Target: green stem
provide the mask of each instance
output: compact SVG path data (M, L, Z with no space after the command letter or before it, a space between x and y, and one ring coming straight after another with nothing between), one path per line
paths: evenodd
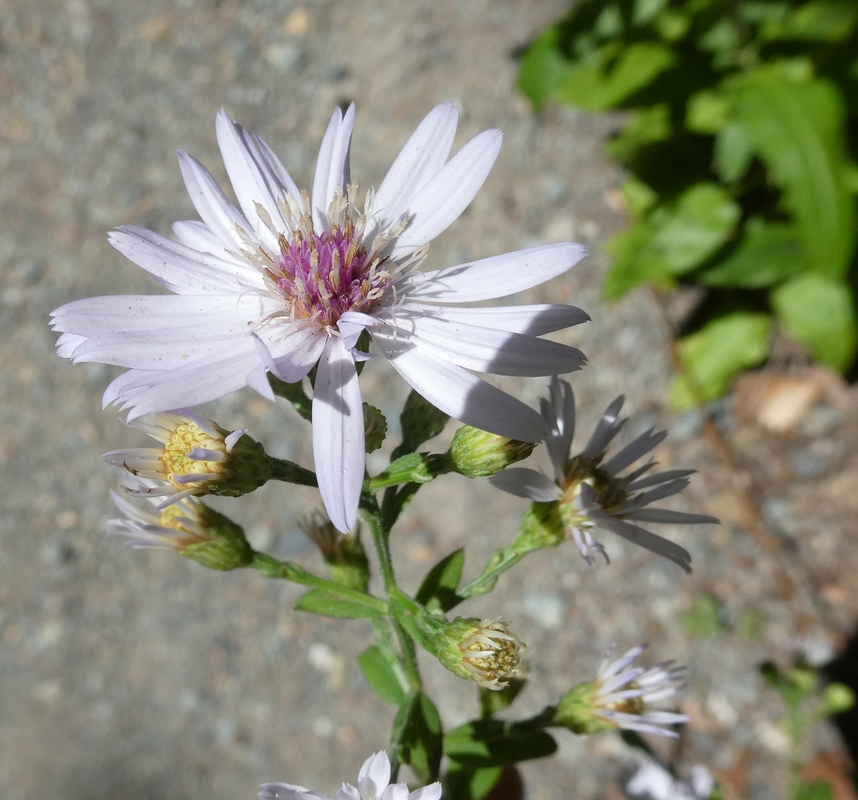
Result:
M387 604L382 600L372 595L349 588L335 582L317 576L290 562L283 562L261 553L254 553L253 559L248 566L258 571L264 576L270 578L283 579L322 590L346 600L350 600L359 604L376 609L380 614L388 614Z
M499 550L495 552L479 575L463 587L457 591L457 595L463 600L470 597L486 594L493 589L500 575L515 565L533 550L522 550L521 548L509 547L503 550Z
M271 472L270 477L272 479L305 486L318 487L317 479L315 473L296 464L287 460L278 459L269 456L268 461Z

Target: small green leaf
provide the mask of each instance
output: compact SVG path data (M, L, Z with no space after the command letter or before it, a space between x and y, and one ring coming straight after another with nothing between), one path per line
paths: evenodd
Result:
M459 600L456 594L463 568L465 556L464 551L460 548L444 558L429 571L423 580L415 598L418 603L433 611L435 605L439 611L445 611L457 604Z
M780 321L788 332L798 340L808 346L815 358L833 368L842 371L848 368L854 360L858 343L858 324L856 320L855 303L851 290L845 282L817 274L805 274L794 279L771 291L771 301Z
M749 71L732 82L738 119L777 183L783 188L785 205L795 214L797 230L804 243L809 267L819 273L835 277L844 275L852 258L856 235L856 210L846 177L847 156L843 100L836 85L824 79L798 81L785 75L782 67L776 65Z
M734 183L744 176L753 159L754 153L753 143L742 126L736 123L730 123L720 130L716 136L714 150L714 164L719 177L726 183Z
M722 608L720 603L713 597L709 595L699 595L695 600L692 609L681 617L682 625L687 631L701 638L709 638L721 632L725 627L722 618Z
M518 74L518 87L538 110L552 96L568 75L572 67L569 61L564 57L559 48L560 30L555 26L546 29L529 47L522 58Z
M353 599L346 599L321 589L313 589L300 597L296 603L293 609L338 618L365 618L382 615L382 612L374 605L370 603L365 604Z
M514 678L509 679L506 687L499 691L482 688L480 690L480 696L481 716L485 718L490 717L499 712L504 710L510 706L524 687L527 681L523 679Z
M713 135L717 133L728 124L730 112L730 102L722 93L710 90L703 90L691 96L687 104L685 126L690 132Z
M419 776L433 782L437 777L443 752L443 738L441 720L436 708L430 699L424 693L419 693L403 736L403 743L407 751L405 761L413 767ZM408 713L410 704L406 703L401 706L394 723L394 728L401 724L403 715Z
M606 244L605 249L614 257L606 276L602 287L603 295L606 300L616 299L642 283L648 281L660 281L670 277L664 261L654 256L646 249L654 236L654 230L648 219L644 218L618 234Z
M825 781L815 781L810 783L804 782L800 782L796 788L793 795L793 800L835 800L835 794L830 784Z
M830 716L843 713L854 707L856 699L855 692L847 685L840 683L832 683L825 688L823 695L823 701L820 711L823 715Z
M644 182L631 175L623 184L620 190L628 206L629 213L637 220L658 201L658 196L656 192Z
M641 149L653 144L670 138L673 132L670 116L670 108L668 104L664 103L642 109L635 114L622 132L609 142L604 149L612 157L624 163L629 163Z
M766 314L737 311L712 320L700 330L680 340L678 344L680 355L695 387L690 387L682 376L677 376L669 387L670 402L678 409L694 407L698 391L704 402L722 396L728 389L732 378L739 372L762 362L768 355L772 319Z
M446 790L444 795L457 800L482 800L494 787L500 778L504 767L491 767L480 769L471 769L451 761L445 779Z
M400 421L402 432L402 443L397 447L392 455L394 461L404 455L415 452L422 444L440 434L449 418L447 414L438 409L419 394L412 390L408 395L400 417Z
M398 707L404 702L406 695L401 683L397 676L395 667L388 661L377 646L372 646L361 653L357 658L359 667L370 688L382 699Z
M592 58L572 63L565 78L552 94L557 100L592 111L605 110L616 106L636 92L649 84L659 75L675 63L676 56L672 49L664 44L652 42L636 42L623 49L619 42L614 41L604 46Z
M785 281L801 272L806 266L802 247L793 226L785 223L770 223L753 216L746 222L743 235L734 249L714 265L703 270L694 276L705 285L719 287L761 288Z
M478 768L515 764L522 761L546 757L551 755L557 750L557 744L551 736L543 730L529 731L516 731L511 725L491 719L485 719L466 724L453 731L444 738L444 752L451 759L466 766Z

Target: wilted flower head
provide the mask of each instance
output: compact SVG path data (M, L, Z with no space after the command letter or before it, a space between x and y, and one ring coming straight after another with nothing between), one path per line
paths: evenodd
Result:
M130 427L143 431L162 444L161 448L134 448L111 451L101 456L108 463L129 473L133 478L125 481L124 491L134 496L166 498L161 507L191 495L214 494L239 495L252 490L265 483L269 473L267 459L261 446L240 430L227 432L211 421L187 410L181 410L170 413L153 414L127 422Z
M136 505L117 493L111 492L113 502L124 516L107 521L107 532L125 538L133 548L169 550L197 561L210 568L225 570L246 566L251 560L253 553L240 527L223 515L207 507L195 497L187 496L159 510L157 497L148 497L144 506ZM154 480L139 481L135 494L140 495L153 486Z
M690 573L691 557L685 549L638 526L635 522L672 523L718 523L715 517L647 507L652 503L682 491L689 483L688 477L695 470L672 470L646 475L657 463L651 460L624 476L620 473L650 452L668 434L650 429L606 460L606 449L627 420L618 417L625 398L620 397L612 402L603 414L583 451L573 457L571 449L575 426L575 406L571 385L555 376L550 385L550 397L541 401L542 414L552 431L546 441L554 470L554 481L537 471L525 468L512 468L491 477L489 481L504 491L539 502L557 502L567 535L571 537L588 563L593 564L593 552L601 553L608 560L605 549L592 535L593 528L606 530L672 561Z
M366 760L360 770L356 787L350 784L343 784L333 799L319 792L312 791L300 786L282 783L267 783L262 785L258 800L439 800L442 792L441 783L434 783L409 793L406 783L390 784L391 770L389 758L384 751L379 751Z
M442 411L470 425L517 440L537 442L547 433L544 420L527 406L473 375L471 371L527 376L565 373L579 368L584 360L579 350L538 337L588 319L579 309L560 305L505 306L458 309L453 304L490 300L528 289L566 271L586 255L583 246L571 243L552 244L429 272L418 272L431 240L447 228L471 202L488 175L502 143L500 130L481 132L448 161L457 126L458 110L448 102L431 111L402 149L376 192L368 191L361 206L350 172L350 147L355 108L334 112L321 145L311 192L301 191L266 143L221 112L217 118L217 139L239 206L234 206L201 163L180 151L180 169L201 221L179 221L172 227L180 242L132 225L111 233L111 244L175 294L90 298L69 303L53 312L53 327L60 332L58 354L76 361L95 361L129 368L107 388L103 401L128 408L129 418L204 403L248 385L273 400L267 373L289 383L299 382L318 364L313 396L314 454L321 497L336 528L345 533L354 525L364 474L364 423L356 363L369 357L357 347L364 332L408 383Z
M366 591L369 579L369 565L365 550L356 531L344 535L338 532L324 513L317 511L301 521L299 525L309 539L318 546L326 562L330 576L335 582L360 591Z
M560 701L555 716L555 723L581 733L589 733L612 728L626 729L672 737L678 735L667 726L689 722L687 715L651 708L656 704L674 695L684 684L684 669L670 660L649 668L631 666L632 662L645 650L646 644L631 649L619 659L612 661L613 647L608 650L594 680L574 687Z
M461 677L469 679L482 688L500 690L506 687L509 679L519 675L521 667L521 652L524 647L516 635L509 630L507 623L497 620L456 618L446 626L438 638L437 654L442 664Z

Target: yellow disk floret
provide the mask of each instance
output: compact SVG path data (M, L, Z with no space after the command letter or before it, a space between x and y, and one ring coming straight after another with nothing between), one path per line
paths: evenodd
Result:
M205 432L195 422L187 422L179 425L170 435L160 456L166 478L172 485L181 490L196 489L204 490L208 482L225 480L229 475L226 446L223 438L214 438ZM217 452L223 455L223 460L197 460L188 455L195 449L199 449ZM207 476L203 482L179 482L175 478L198 474Z

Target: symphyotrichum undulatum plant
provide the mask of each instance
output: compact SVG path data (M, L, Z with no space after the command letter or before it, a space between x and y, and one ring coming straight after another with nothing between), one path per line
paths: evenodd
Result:
M509 765L553 754L557 746L549 728L563 727L584 734L621 728L661 734L686 717L647 706L676 691L675 670L667 664L647 670L629 666L639 647L534 716L512 719L507 711L526 683L521 644L499 598L480 613L452 613L471 598L491 592L503 574L531 553L572 540L588 562L606 550L593 538L596 528L613 532L690 569L688 551L637 526L636 522L710 522L712 518L646 507L685 488L687 470L648 474L651 464L620 474L662 439L651 431L607 458L606 449L620 429L619 400L610 406L582 454L570 456L575 411L570 385L556 377L586 363L581 351L542 337L588 320L587 313L566 304L472 305L523 291L565 273L585 255L576 243L549 244L451 267L422 270L430 242L458 217L479 190L499 150L501 133L486 130L449 158L457 123L456 107L446 103L432 110L400 152L380 186L360 196L348 161L355 107L335 112L322 142L311 191L301 191L266 143L221 112L217 119L218 142L238 205L232 202L198 161L180 152L180 167L200 221L179 221L173 228L179 241L130 225L111 234L111 243L173 293L76 299L53 312L60 356L126 367L103 398L127 410L127 424L152 436L159 446L114 450L103 457L120 475L123 492L113 496L122 516L106 526L135 547L173 551L217 571L245 568L308 588L293 608L306 613L359 621L375 635L356 661L370 689L397 708L387 752L377 752L364 763L355 786L344 783L335 800L439 800L442 762L449 796L457 800L481 800ZM490 535L498 545L483 569L466 579L464 549L455 550L433 565L414 592L398 583L389 539L410 502L424 486L446 500L434 484L452 473L477 481L489 475L500 487L536 501L524 514L518 535L510 536L487 519L484 530L462 532L463 539ZM318 548L320 573L255 550L239 525L201 501L206 494L235 499L271 481L286 482L290 492L316 492L326 511L282 524L301 526ZM188 409L245 387L292 404L295 425L311 424L315 470L272 456L242 429L232 432ZM475 718L450 731L427 693L417 656L420 648L429 655L422 668L442 667L479 690ZM378 353L413 387L396 426L361 396L360 375ZM473 374L550 377L550 394L539 412ZM327 796L292 784L268 783L262 787L262 800L310 800ZM545 442L555 468L555 479L512 465L528 457ZM461 421L446 450L430 446L451 418ZM386 465L368 475L366 453L377 463L400 430ZM422 787L412 792L396 778L405 763ZM372 541L374 560L368 559L360 534Z
M623 129L606 148L630 173L621 190L632 224L608 245L614 260L603 289L607 298L618 297L644 281L667 287L686 282L707 288L706 298L688 322L679 349L688 378L678 378L669 391L675 405L686 406L724 394L734 374L767 360L774 323L823 363L842 372L854 365L858 340L855 291L858 284L858 166L858 6L850 0L801 0L740 3L716 0L580 0L563 19L543 31L523 55L518 84L537 108L550 100L597 112L616 108L630 111Z

